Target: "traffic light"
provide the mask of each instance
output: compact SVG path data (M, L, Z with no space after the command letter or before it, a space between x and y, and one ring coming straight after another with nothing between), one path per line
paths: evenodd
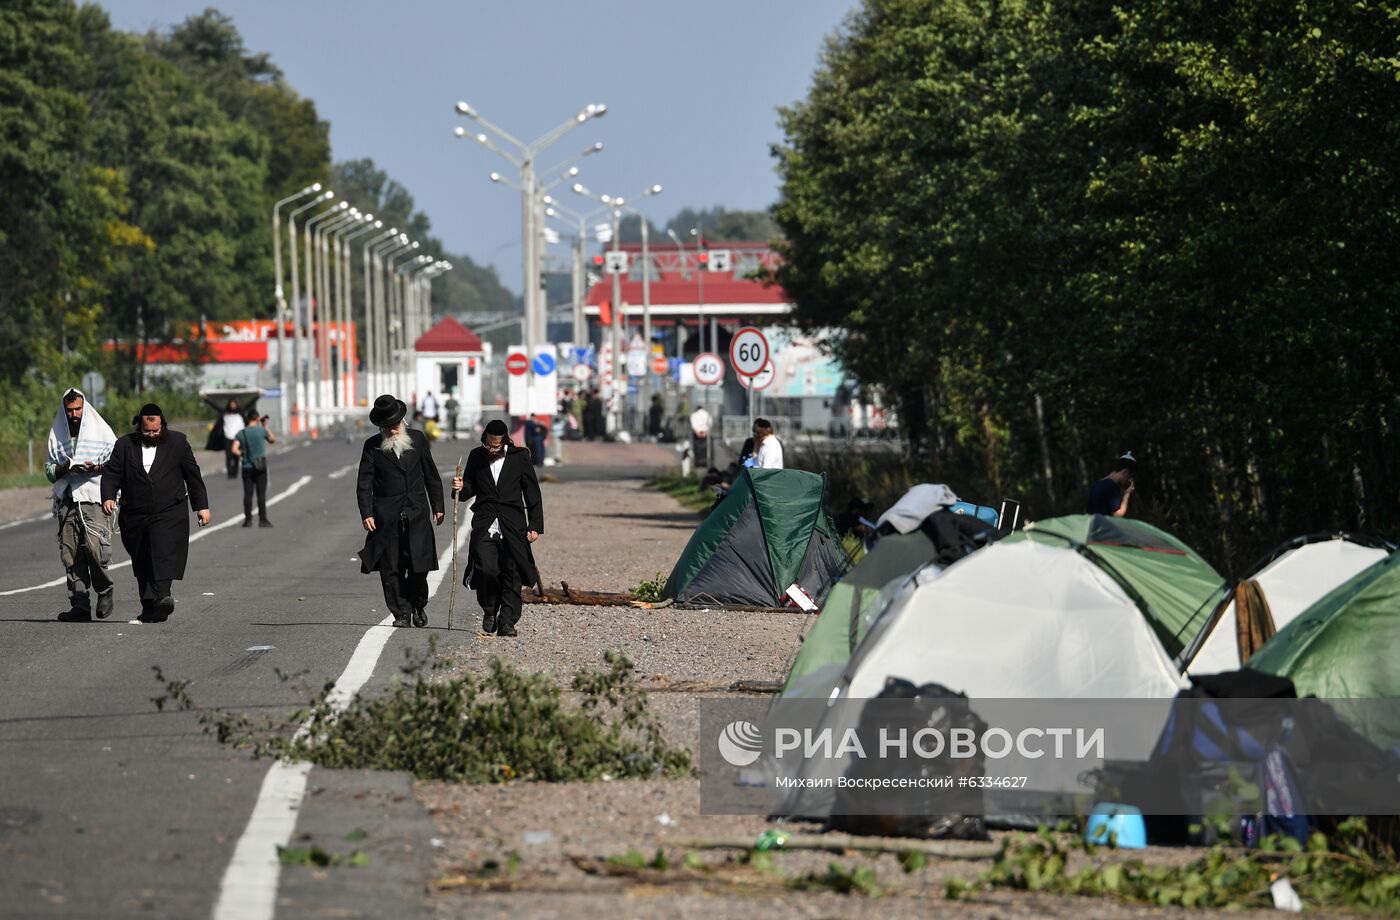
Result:
M708 267L709 259L709 252L701 250L698 255L698 262L701 268L704 269Z
M605 261L603 254L597 254L592 257L593 265L597 268L602 268Z

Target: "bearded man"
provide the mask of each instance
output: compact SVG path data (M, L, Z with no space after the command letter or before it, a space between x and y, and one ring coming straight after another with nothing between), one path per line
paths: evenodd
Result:
M119 439L102 471L101 489L104 513L115 514L120 494L122 543L131 557L143 610L135 622L154 623L167 621L175 606L170 584L185 577L190 529L185 503L195 512L200 528L212 520L207 493L196 458L185 435L169 428L160 406L148 402L131 421L135 430Z
M530 451L512 445L505 422L494 420L483 429L482 444L469 454L463 475L453 479L453 488L459 502L474 498L470 546L470 566L464 577L464 585L475 589L483 612L482 632L503 637L515 637L522 609L521 587L537 585L539 578L531 547L543 531L542 498Z
M445 516L442 483L425 434L406 425L407 404L391 395L377 397L369 418L381 433L365 440L357 477L357 503L367 537L360 555L363 573L379 572L385 601L397 627L426 626L427 573L438 568L435 540L429 516L440 526Z
M116 435L94 407L88 404L82 391L72 387L63 396L49 433L45 469L47 478L53 483L53 510L57 519L61 561L65 569L70 609L59 614L58 619L69 622L89 622L92 618L90 590L97 594L96 617L104 620L113 612L113 583L108 571L111 556L112 522L99 511L101 500L100 476L116 442Z

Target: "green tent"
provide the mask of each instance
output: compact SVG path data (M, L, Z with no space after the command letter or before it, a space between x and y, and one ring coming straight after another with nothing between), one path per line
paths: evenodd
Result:
M1101 515L1073 515L1039 521L1004 539L1008 541L1030 540L1069 543L1117 580L1144 613L1169 655L1179 657L1207 624L1211 614L1228 589L1223 579L1209 564L1185 544L1167 532L1138 520Z
M841 581L832 587L811 630L804 638L787 678L783 692L786 696L807 675L832 666L844 666L895 589L914 571L932 560L934 553L932 539L920 529L907 534L895 533L884 536Z
M851 566L823 504L825 476L797 470L744 469L725 497L696 530L669 577L662 597L683 602L751 606L781 606L789 586L798 585L819 605L834 584Z
M1292 679L1300 697L1312 695L1324 699L1400 698L1400 671L1394 652L1400 645L1400 553L1392 553L1365 569L1317 601L1262 646L1247 662L1247 668Z

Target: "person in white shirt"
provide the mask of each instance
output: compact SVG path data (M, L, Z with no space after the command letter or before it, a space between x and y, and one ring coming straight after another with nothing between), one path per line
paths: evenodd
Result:
M425 420L437 420L439 411L438 403L432 392L428 391L422 400L420 406L420 410Z
M755 467L763 469L784 469L784 456L782 444L777 437L769 420L763 418L759 418L754 421L753 432L756 447L755 460Z

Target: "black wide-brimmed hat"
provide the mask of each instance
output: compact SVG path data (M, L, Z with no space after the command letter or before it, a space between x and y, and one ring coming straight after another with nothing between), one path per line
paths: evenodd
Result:
M378 396L369 414L369 419L374 426L380 428L393 427L404 418L407 412L407 407L404 402L389 394Z

